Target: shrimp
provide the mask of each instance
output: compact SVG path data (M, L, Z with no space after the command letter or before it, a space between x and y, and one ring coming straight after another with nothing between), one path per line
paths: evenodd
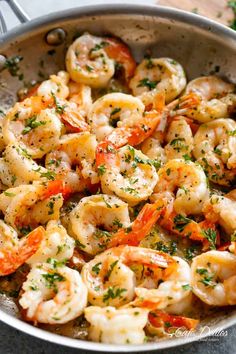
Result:
M62 99L66 99L69 95L69 90L68 86L69 80L69 75L67 72L63 71L59 71L57 75L51 75L49 79L42 82L37 89L36 94L41 97L45 100L50 100L52 95L52 93L57 97Z
M152 161L147 158L142 152L128 145L116 150L111 143L107 142L99 144L97 149L96 160L98 171L100 175L101 184L103 193L107 193L108 194L113 193L131 205L135 205L142 201L147 199L153 192L155 186L158 181L158 176Z
M72 192L78 192L84 190L88 185L88 183L98 183L99 179L94 167L95 161L96 145L97 147L96 137L88 132L82 132L80 133L75 133L62 136L56 149L46 155L45 164L46 168L56 174L57 178L63 180L67 186L71 189Z
M69 89L69 95L68 100L77 104L80 113L83 117L87 117L92 105L92 98L91 87L83 84L76 83L72 81L70 81L68 85Z
M193 148L193 135L190 127L188 123L186 122L185 117L179 116L174 119L169 125L165 140L168 144L164 148L167 160L176 159L186 157L190 159Z
M194 137L194 147L193 152L194 156L204 169L212 182L222 185L231 185L235 179L236 169L236 137L234 133L236 132L236 122L231 119L223 118L221 119L215 119L214 121L201 125Z
M181 258L176 256L172 257L168 256L170 257L169 266L163 270L155 272L155 270L145 277L135 289L136 298L133 302L134 306L147 308L154 309L164 309L173 304L176 304L188 297L190 293L191 289L190 285L191 279L191 275L190 268L187 262Z
M113 132L116 127L129 126L134 125L137 119L142 119L145 107L140 99L127 94L121 93L111 93L103 96L94 102L89 113L88 119L92 129L92 131L96 136L99 142L103 140Z
M2 152L5 148L5 144L3 135L2 130L3 117L4 117L3 113L0 113L0 152Z
M174 261L168 255L152 250L139 247L128 246L124 245L107 250L99 255L89 262L85 264L81 272L82 278L88 290L88 299L91 304L103 307L108 305L118 307L129 303L134 297L136 289L135 288L136 284L135 273L130 268L131 265L136 263L144 266L147 265L153 268L165 268Z
M30 156L22 145L18 144L9 144L4 151L0 160L0 179L3 184L8 187L15 187L24 184L32 183L34 181L44 180L43 176L47 176L49 173L47 169L43 167L38 165Z
M167 162L164 166L159 169L158 174L159 179L154 190L155 193L163 193L168 192L175 193L174 208L175 212L184 215L193 214L197 214L201 213L203 205L209 194L206 176L202 168L196 164L190 161L185 161L181 159L175 159Z
M144 343L145 339L145 333L143 329L147 323L148 315L148 311L144 309L137 308L123 309L116 309L110 306L103 308L96 306L90 306L85 309L85 316L86 320L90 323L89 334L89 339L93 341L98 342L113 344L140 344Z
M111 236L110 232L117 230L117 228L126 227L130 226L130 221L128 209L128 204L116 197L104 194L100 194L82 198L76 207L72 211L70 214L70 220L69 227L70 233L78 242L82 250L93 255L99 253L106 246L106 242L103 242L106 237L108 242Z
M21 102L17 103L4 117L2 130L5 143L8 144L16 144L20 143L32 158L40 158L53 149L57 145L61 132L62 125L59 117L54 108L47 108L48 104L40 97L30 97Z
M189 82L186 88L185 94L182 98L182 102L192 100L190 99L195 99L196 102L195 107L186 108L184 115L185 115L201 123L206 123L219 118L228 118L235 109L236 101L235 89L235 85L227 82L223 80L216 76L206 76L204 77L200 77Z
M67 233L66 229L55 220L52 220L47 223L45 234L40 245L40 246L33 256L30 257L27 261L28 264L32 265L36 263L41 263L46 262L49 258L55 259L59 261L64 261L71 258L73 255L75 243L73 239Z
M39 227L31 232L25 237L19 240L16 231L11 227L6 224L0 219L0 232L1 230L0 239L0 276L5 276L15 272L18 268L28 260L38 249L44 236L44 231L43 227Z
M234 193L235 190L223 196L215 194L211 195L211 196L205 203L203 208L203 212L207 220L209 220L215 223L219 223L224 229L228 235L232 235L236 230L236 197Z
M217 251L213 250L202 254L194 258L191 267L191 277L192 281L191 283L194 294L198 297L205 303L212 306L217 306L236 305L236 294L235 290L236 280L236 256L226 251Z
M150 333L156 334L160 336L162 336L169 333L173 333L173 329L181 328L181 329L185 328L190 331L195 329L199 323L199 320L182 316L178 316L169 314L168 313L161 310L157 310L149 313L148 318L149 322L149 326L147 328Z
M121 42L115 39L109 38L104 38L93 36L87 33L85 33L74 41L67 51L66 58L66 67L72 79L77 82L88 85L94 88L105 87L113 76L115 72L115 61L122 65L124 69L127 81L132 75L136 65L127 47Z
M62 183L58 185L58 181L51 181L46 186L38 182L35 182L31 185L23 185L8 189L0 195L0 209L3 213L5 222L17 230L21 230L27 227L34 227L40 224L44 224L50 220L59 220L59 211L63 203L63 194ZM56 182L57 188L52 188Z
M173 100L182 92L186 85L186 79L184 71L182 67L179 63L172 59L168 58L149 58L143 60L137 67L134 76L130 81L129 86L133 92L134 96L138 96L144 101L145 105L151 103L155 94L160 91L165 91L165 96L166 102L170 102Z
M28 275L26 280L23 284L22 289L22 293L20 297L19 303L25 312L27 321L32 321L36 323L62 324L74 319L82 314L87 304L87 290L80 276L79 272L65 266L57 265L53 265L46 263L36 263L32 268Z

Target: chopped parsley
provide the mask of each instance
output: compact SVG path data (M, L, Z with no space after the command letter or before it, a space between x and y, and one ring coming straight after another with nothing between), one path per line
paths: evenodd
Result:
M56 292L57 292L57 288L56 284L57 282L61 282L65 280L65 278L60 274L56 272L52 273L41 274L43 275L41 276L45 279L46 287L52 289Z
M202 233L205 238L209 241L210 245L210 249L216 249L216 239L217 235L216 231L210 228L209 228L205 230L202 230Z
M54 101L56 108L56 112L59 114L63 114L65 110L66 106L67 105L61 105L58 100L54 92L52 91L51 90L51 94L54 100Z
M109 302L110 299L121 298L122 298L122 294L127 291L126 289L113 287L112 286L108 288L106 293L104 294L103 298L103 302Z
M175 224L174 229L179 230L177 231L182 232L187 225L191 222L192 222L192 220L180 214L179 214L174 217L174 222Z
M118 260L117 260L112 263L111 264L109 268L105 278L108 280L109 280L111 274L118 262Z
M98 275L101 269L101 267L102 263L100 262L96 264L92 267L92 271L97 275Z
M145 78L141 80L140 79L138 87L146 87L150 90L155 89L157 84L158 84L158 81L151 81L147 78Z
M97 167L98 173L99 176L105 175L104 174L106 171L106 167L103 163L102 165L100 165Z
M31 117L26 120L25 128L22 130L22 134L24 135L28 133L32 130L40 126L45 125L46 125L46 122L44 121L36 121L37 117L36 115L35 115Z

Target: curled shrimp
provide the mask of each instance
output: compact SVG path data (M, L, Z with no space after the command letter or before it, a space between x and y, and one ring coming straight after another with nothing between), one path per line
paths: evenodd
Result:
M36 263L32 268L28 275L26 280L23 284L22 291L19 302L25 313L26 320L37 323L62 324L74 319L82 314L87 304L87 290L81 279L79 272L65 266L56 265L57 266L46 263Z
M185 157L190 158L192 153L193 147L193 136L192 131L188 123L186 122L185 117L178 116L171 122L168 128L165 139L167 143L164 149L167 160L176 159Z
M95 342L99 342L113 344L140 344L144 343L145 335L144 328L147 322L148 312L147 310L138 308L121 309L117 309L110 306L102 308L95 306L90 306L85 309L85 316L86 320L90 323L89 332L89 338Z
M191 284L195 295L208 305L217 306L236 305L236 294L235 290L236 278L235 272L236 266L236 256L226 251L217 251L213 250L202 254L194 258L191 267Z
M128 127L134 125L138 119L142 119L145 107L140 99L130 95L122 93L111 93L103 96L94 102L89 113L89 120L93 133L96 134L98 141L101 141L114 131L115 128L124 126L124 125Z
M217 229L215 221L213 220L206 219L200 222L197 222L189 218L182 214L179 214L175 211L174 206L175 199L172 193L168 192L163 192L159 194L154 194L151 199L155 204L159 202L165 198L165 209L164 207L160 218L156 222L165 229L170 231L174 234L183 238L187 238L196 241L201 242L204 250L211 248L215 248L216 244L218 245L220 240L219 237L219 233ZM204 211L204 205L203 208Z
M46 262L49 258L55 259L59 261L64 261L71 258L73 255L75 243L73 239L68 234L65 228L56 221L52 220L48 222L45 231L44 236L39 247L35 253L27 260L27 264L34 265L32 264Z
M96 141L96 137L88 132L82 132L80 133L66 134L60 138L59 143L56 149L46 155L45 164L46 168L56 174L57 178L63 180L68 187L74 192L82 191L87 187L89 183L96 184L99 180L94 167L97 142Z
M147 58L142 61L137 67L134 76L130 81L129 85L132 91L135 96L139 96L144 101L145 105L151 103L155 94L160 91L165 91L165 96L166 102L170 102L178 96L186 86L186 79L184 71L182 67L179 63L174 60L170 58Z
M198 165L190 161L185 161L181 159L175 159L169 161L158 171L158 175L159 179L155 187L154 192L157 193L161 193L168 192L175 193L174 204L174 209L177 213L185 215L193 214L197 214L201 213L203 205L209 194L206 176L202 168Z
M50 100L52 95L52 93L57 97L62 99L66 99L69 95L69 90L68 86L69 80L69 75L68 73L64 71L60 71L57 75L51 75L49 79L42 82L37 88L36 94L39 96L43 97L44 100Z
M136 298L133 303L136 306L140 306L145 308L156 309L164 309L171 305L176 304L188 297L190 293L191 289L190 284L191 280L190 269L188 263L181 258L176 256L172 257L168 256L170 257L168 267L164 268L164 270L158 269L157 270L153 269L153 271L149 273L148 270L146 276L141 278L135 289ZM152 267L152 265L148 263L148 267Z
M33 183L31 182L35 181L43 180L43 176L47 175L48 171L47 169L39 165L34 161L21 144L9 144L4 151L0 160L0 179L4 186L11 187L15 187L24 184Z
M102 142L97 146L96 161L98 171L100 175L101 184L103 193L107 193L108 194L113 193L131 205L134 205L148 198L153 192L154 187L159 179L155 168L150 160L140 151L128 145L124 146L119 149L115 149L113 144L109 142Z
M224 196L220 195L214 194L206 201L204 205L203 212L207 220L215 223L219 223L224 229L228 235L232 235L236 230L236 199L235 190L234 190Z
M16 231L11 227L7 225L2 221L0 219L0 229L1 233L0 238L0 276L4 276L13 273L33 255L37 251L44 236L45 231L44 231L43 227L39 227L34 230L25 237L19 240Z
M15 106L5 115L3 122L3 128L2 128L4 140L6 144L16 144L20 143L32 158L41 158L48 152L54 148L57 144L60 136L62 127L60 119L54 108L48 108L48 103L41 97L30 97L21 102L15 104Z
M87 85L76 83L72 81L70 81L68 85L69 89L69 95L68 100L77 104L80 113L83 117L87 117L92 105L92 98L91 87Z
M97 37L86 33L75 40L69 48L66 57L66 67L71 77L74 81L88 85L96 88L101 87L105 87L114 74L115 72L115 61L122 65L124 69L126 79L129 79L132 75L136 65L127 47L121 42L115 39Z
M174 261L168 255L152 250L143 248L124 245L110 249L97 256L92 260L84 265L81 274L84 282L88 289L88 299L91 304L103 307L108 305L118 307L129 303L134 297L136 289L136 282L135 273L130 268L132 264L146 265L156 269L169 267L167 266Z
M222 185L230 185L235 180L236 166L236 136L233 134L236 130L236 123L231 119L223 118L225 119L216 119L213 121L201 125L194 137L194 147L193 152L194 156L204 169L212 182Z
M235 109L236 97L234 93L235 87L236 86L223 80L216 76L206 76L204 77L200 77L189 82L186 88L185 95L181 99L183 105L186 101L184 116L185 115L201 123L206 123L219 118L228 118ZM195 100L195 107L188 107L188 103L192 100Z
M90 254L97 254L106 247L107 242L103 242L106 237L108 242L111 236L111 232L117 230L117 228L130 226L130 221L128 209L128 205L117 197L104 194L100 194L82 198L76 207L72 211L70 214L70 220L69 227L71 235L79 242L81 249Z
M35 227L40 224L44 224L50 220L59 220L59 211L63 203L63 185L61 181L51 181L46 185L36 182L31 185L23 185L8 189L0 195L0 209L4 215L4 221L16 229L20 230L25 227Z

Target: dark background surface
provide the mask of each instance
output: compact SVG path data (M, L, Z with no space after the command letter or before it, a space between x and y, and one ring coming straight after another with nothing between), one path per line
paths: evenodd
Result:
M69 354L82 353L80 354L95 353L82 350L72 349L49 343L43 341L22 333L0 322L0 354ZM191 343L184 346L171 349L163 350L156 352L159 354L208 354L236 354L236 327L232 327L227 330L228 335L225 337L211 337L204 339L200 342ZM153 352L145 352L148 353L155 353Z

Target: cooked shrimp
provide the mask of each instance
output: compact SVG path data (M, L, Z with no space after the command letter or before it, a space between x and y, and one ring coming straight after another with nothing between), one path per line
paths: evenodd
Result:
M115 72L115 61L123 65L125 72L126 79L129 79L132 75L136 65L131 54L126 46L116 39L104 38L93 36L87 33L76 39L69 48L66 57L66 63L67 69L71 77L74 81L88 85L96 88L101 87L105 87L114 74Z
M117 230L117 228L126 227L130 226L130 221L128 209L128 205L117 197L104 194L100 194L82 198L76 207L72 211L70 214L70 219L69 228L74 238L78 240L82 250L90 254L96 254L103 250L111 236L111 232ZM103 241L107 238L106 242Z
M61 189L59 184L57 189L53 189L53 184L58 181L51 181L46 186L37 182L31 185L23 185L8 189L0 195L0 209L4 215L4 221L16 229L21 230L22 228L31 226L34 227L40 224L44 224L51 220L59 220L59 211L63 203L62 189ZM52 187L52 193L50 190Z
M73 82L72 81L68 83L69 89L69 95L68 100L77 104L79 109L80 114L84 117L87 117L88 113L91 108L92 104L92 95L90 86Z
M209 251L194 258L191 267L191 272L192 286L194 294L201 299L201 300L209 305L216 306L236 305L236 294L235 290L236 278L236 256L226 251Z
M155 168L150 160L140 151L135 149L128 145L125 146L117 150L115 150L112 144L108 142L98 144L96 162L100 176L103 193L114 193L123 200L129 203L129 205L134 205L148 198L153 192L154 187L159 179Z
M162 336L166 334L167 333L173 333L173 330L177 330L175 329L180 328L182 329L185 328L190 331L196 328L199 322L199 320L194 319L182 316L178 316L169 314L166 312L159 310L154 311L150 312L148 317L149 323L147 329L150 334L158 334L156 335Z
M15 230L6 224L2 221L0 221L0 232L1 230L0 239L0 276L4 276L13 273L33 255L37 251L44 236L44 231L43 227L39 227L20 240L18 240L17 234Z
M236 96L234 93L235 89L235 85L227 82L223 80L216 76L207 76L203 77L200 77L189 82L186 88L185 94L182 98L188 101L192 98L196 97L196 103L195 107L190 107L186 109L184 115L194 119L202 123L206 123L218 118L226 118L230 116L231 112L235 110L236 102Z
M145 339L145 333L143 329L147 322L148 311L144 309L137 308L123 309L116 309L110 306L103 308L95 306L90 306L85 309L85 316L86 320L90 323L89 334L89 339L98 342L113 344L142 344Z
M40 158L53 149L57 145L61 132L61 124L60 119L54 108L44 108L48 106L42 97L32 97L18 103L5 115L3 122L3 133L5 144L16 144L19 142L23 145L28 155L34 158Z
M47 100L51 99L52 93L57 97L60 98L65 99L68 97L69 93L68 82L69 84L69 75L68 73L64 71L60 71L57 75L51 75L49 79L42 82L37 89L37 95L43 97L43 99Z
M62 136L56 149L46 155L45 164L48 170L53 171L59 179L63 180L67 186L71 189L72 192L76 192L84 190L88 185L88 183L96 184L99 180L97 173L94 166L95 164L95 156L97 143L95 135L93 135L88 132L69 134Z
M117 127L130 126L134 125L137 119L142 119L145 107L140 99L127 94L121 93L111 93L101 97L95 102L93 104L89 113L89 121L92 128L92 132L97 136L98 141L102 141L106 137Z
M141 147L141 151L148 157L154 161L156 161L156 164L164 165L166 163L167 159L166 160L165 150L162 146L161 144L162 140L152 136L152 137L147 138L142 144Z
M135 289L135 293L137 297L134 301L134 306L140 306L153 309L165 309L167 306L178 303L187 297L190 293L191 288L190 285L191 279L190 268L187 262L179 257L175 256L170 258L170 265L162 271L160 273L160 269L155 275L155 271L150 273L150 275L146 276L141 282Z
M113 344L140 344L144 343L145 337L145 333L143 329L147 322L148 311L144 309L137 308L127 309L116 309L110 306L102 308L97 306L90 306L85 309L85 316L86 320L90 323L89 334L89 338L95 342L99 342Z
M170 264L174 262L171 257L156 251L139 247L127 246L118 246L110 249L97 256L91 261L84 265L82 272L82 278L88 289L88 299L91 304L103 307L109 305L118 307L122 305L127 304L134 298L136 281L134 272L129 267L133 264L146 265L152 268L166 268Z
M79 272L65 266L57 266L46 263L37 263L32 268L27 277L27 279L23 284L22 288L23 292L20 297L19 303L26 312L26 320L37 323L62 324L74 319L82 314L87 304L87 290L80 276Z
M0 113L0 152L2 152L5 148L5 144L3 135L2 130L3 117L5 116Z
M159 180L154 190L155 193L159 193L168 192L175 193L174 208L175 212L185 215L192 214L197 214L201 213L203 205L209 194L206 176L204 172L201 167L194 163L190 161L186 161L179 159L175 159L167 162L158 172Z
M51 258L55 259L59 261L64 261L71 258L73 256L74 248L75 244L73 239L68 234L65 228L56 221L51 219L47 224L45 233L40 246L33 256L28 259L27 263L31 265L37 263L45 262Z
M34 181L38 181L48 174L48 170L43 167L38 165L30 156L22 145L18 144L9 144L4 151L0 160L0 179L3 184L8 187L13 187L18 186L22 184L26 184L31 183Z
M186 79L184 71L182 67L179 63L172 59L168 58L149 58L143 60L137 67L134 76L130 81L129 85L132 91L135 96L139 96L144 101L145 105L151 103L155 94L160 91L164 91L165 93L166 102L170 102L178 96L182 92L186 85Z
M234 181L236 173L236 135L234 134L236 131L236 122L231 119L217 119L211 122L201 125L194 137L194 147L193 152L194 156L202 166L206 172L210 180L221 185L229 185Z
M176 159L185 157L190 158L192 153L193 145L193 135L191 129L189 125L186 121L184 117L179 116L177 120L176 117L170 124L165 139L168 144L165 147L165 153L167 160Z
M227 233L229 235L233 234L236 230L236 196L231 192L223 196L214 194L205 202L203 210L206 218L211 221L215 223L219 223L223 227Z

